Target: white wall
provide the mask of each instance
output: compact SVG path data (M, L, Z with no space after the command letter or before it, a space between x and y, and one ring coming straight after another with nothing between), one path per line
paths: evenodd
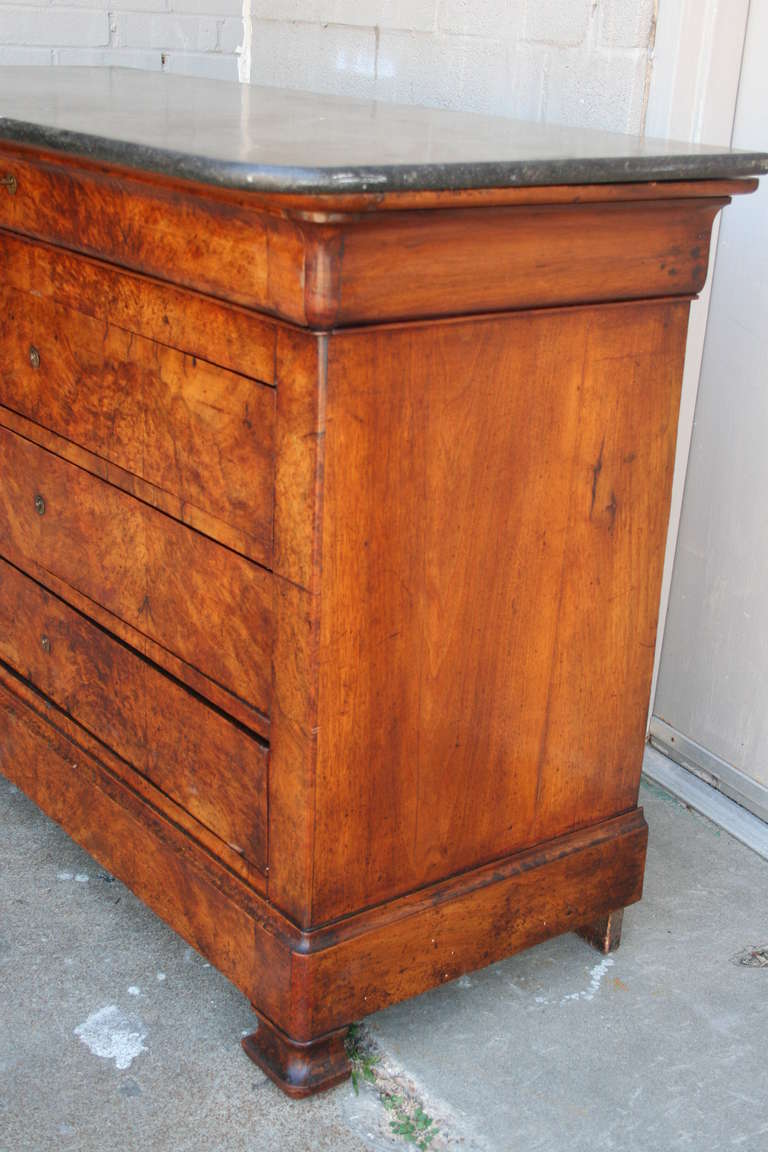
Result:
M643 128L656 0L24 0L10 4L0 0L0 63L111 64L197 73L262 83L507 114L636 132Z
M110 65L206 75L229 80L238 80L239 49L243 42L242 0L53 0L21 0L20 4L0 0L0 65L19 64Z
M645 128L648 135L725 146L733 144L733 132L751 0L660 0ZM659 627L651 701L654 700L674 562L710 301L712 270L716 261L720 220L718 216L712 234L710 273L699 299L692 303L682 390L674 476L659 617Z
M762 805L768 805L768 457L765 450L768 412L768 184L764 179L757 194L738 200L723 214L689 464L654 713L668 727L659 732L663 744L677 733L696 743L694 763L703 751L708 771L725 780L732 768L763 788ZM768 149L768 0L751 0L733 136L736 148Z
M279 85L300 82L318 91L338 91L390 100L517 115L527 118L597 125L625 131L639 131L642 124L654 8L653 0L253 0L252 81Z

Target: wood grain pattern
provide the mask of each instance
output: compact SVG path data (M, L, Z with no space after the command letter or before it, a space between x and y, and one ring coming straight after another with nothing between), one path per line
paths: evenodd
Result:
M346 1026L351 1020L578 925L578 911L594 919L607 911L607 890L629 905L641 897L647 830L639 811L423 891L343 924L314 933L299 933L260 897L227 873L213 856L193 848L179 830L140 800L110 772L108 752L99 761L40 716L9 686L0 669L0 770L34 799L104 866L124 881L164 919L222 970L290 1040L303 1045Z
M221 715L204 705L167 676L0 559L0 657L91 732L150 779L159 788L263 872L266 864L267 810L267 749Z
M275 422L275 504L273 566L275 573L305 588L313 590L318 566L319 514L322 499L325 390L324 382L327 353L327 340L299 331L283 331L279 333L276 352L277 404Z
M14 196L0 196L0 226L108 260L163 279L178 279L197 289L319 330L365 322L698 292L705 282L710 229L717 211L729 200L721 181L684 182L691 198L665 194L666 185L654 184L653 198L619 199L608 191L602 201L585 194L582 202L514 203L475 208L471 197L460 207L429 207L373 212L312 212L310 203L290 216L277 197L264 199L212 194L202 186L116 173L84 162L78 166L30 149L15 149L6 144L0 151L19 188Z
M273 627L270 576L258 567L142 503L0 427L0 470L4 478L0 512L0 547L9 558L22 557L21 567L34 566L43 575L47 570L216 681L268 713L271 693L270 669ZM43 498L45 514L36 512L36 496Z
M274 435L274 390L95 318L26 293L5 288L0 291L0 344L3 349L2 404L170 494L188 521L214 529L213 518L251 537L250 555L267 566L271 562Z
M120 174L86 164L72 166L32 150L15 149L6 145L0 147L5 171L14 174L18 185L14 196L0 196L0 227L60 245L166 280L179 282L212 295L279 315L303 316L303 307L295 307L302 297L304 257L303 226L270 213L260 213L208 194L200 188L156 181L148 183L127 172Z
M348 1079L351 1073L351 1066L345 1048L346 1027L307 1042L297 1043L260 1014L258 1030L242 1038L243 1049L288 1096L294 1099L301 1099L328 1089Z
M88 257L0 230L0 268L5 286L42 297L136 333L154 341L267 384L274 384L276 335L279 327L273 320L243 308L226 304L187 288L124 270Z
M331 930L323 934L308 956L297 957L295 963L304 976L308 1009L304 1027L307 1035L321 1035L337 1022L352 1020L441 984L547 939L578 927L578 908L595 920L611 891L627 906L641 898L648 828L638 810L620 818L523 853L486 870L478 870L392 905L399 915L389 917L382 911L334 944Z
M623 909L616 909L585 925L578 929L578 934L598 951L606 956L620 947L623 919Z
M103 748L97 760L93 750L74 742L39 714L40 704L34 710L0 670L0 770L67 831L70 836L131 889L186 940L207 957L275 1021L289 1023L286 1007L290 1001L290 952L300 945L300 935L222 864L212 852L200 850L186 834L120 780L119 766L112 772L113 757Z
M351 1021L563 931L580 930L605 947L617 941L620 910L641 897L647 832L637 801L690 295L704 284L712 219L732 194L753 190L754 180L328 196L236 193L1 142L0 157L19 185L0 189L0 769L245 992L263 1023L245 1048L285 1090L301 1095L347 1074L342 1034Z
M580 303L696 293L705 285L710 230L717 211L728 202L726 197L697 200L663 200L638 203L589 203L571 206L549 205L515 208L449 210L385 214L350 224L339 224L339 269L334 277L325 271L321 285L307 289L309 323L322 328L367 322Z
M116 464L7 407L0 404L0 424L29 441L101 479L185 524L263 566L265 558L265 545L252 533L238 529L192 504L186 503L175 494L146 481Z
M317 740L317 656L319 633L318 569L323 480L326 339L298 332L279 335L277 363L276 478L274 564L274 642L270 792L270 900L303 929L312 925L312 880Z
M688 304L662 303L521 314L504 318L336 334L330 338L326 415L317 766L313 914L316 923L627 810L636 803L656 625Z

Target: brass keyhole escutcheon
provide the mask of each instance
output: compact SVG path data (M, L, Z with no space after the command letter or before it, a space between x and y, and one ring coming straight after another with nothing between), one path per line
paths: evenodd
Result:
M10 174L0 178L0 186L7 188L9 194L15 195L18 186L16 176Z
M40 354L38 349L33 345L31 345L29 351L29 361L33 369L38 369L40 366Z
M41 644L42 648L45 653L50 653L51 647L51 643L49 638L44 634L41 638Z
M40 516L44 515L46 508L45 501L41 494L36 494L34 498L34 504L35 510Z

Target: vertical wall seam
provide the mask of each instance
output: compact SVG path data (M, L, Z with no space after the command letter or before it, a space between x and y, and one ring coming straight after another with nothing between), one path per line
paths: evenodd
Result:
M646 133L648 109L655 56L655 50L659 9L659 0L653 0L653 10L646 52L646 64L641 113L640 129L642 136Z
M238 79L241 84L247 84L251 82L253 25L252 18L252 0L242 0L243 43L237 48Z

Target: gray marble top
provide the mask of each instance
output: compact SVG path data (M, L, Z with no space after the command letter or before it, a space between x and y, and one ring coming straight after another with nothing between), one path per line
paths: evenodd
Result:
M453 189L687 179L754 175L768 171L768 155L492 117L125 69L50 67L0 67L0 139L24 142L59 151L232 188L274 192L340 193L344 192Z

